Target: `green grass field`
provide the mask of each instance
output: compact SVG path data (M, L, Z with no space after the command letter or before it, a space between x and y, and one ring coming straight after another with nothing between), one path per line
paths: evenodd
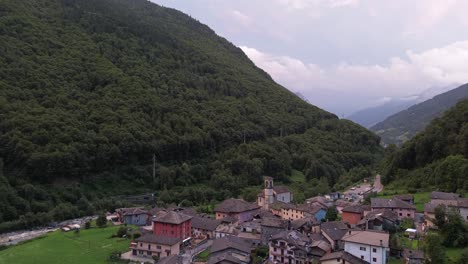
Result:
M69 264L88 264L109 263L108 258L112 252L118 251L123 252L127 251L130 243L130 239L114 238L110 238L111 235L116 233L119 227L111 226L106 228L94 228L87 230L83 230L78 234L71 232L65 233L61 231L56 231L47 235L43 238L37 239L15 246L10 247L0 252L0 263L43 264L60 264L64 263Z

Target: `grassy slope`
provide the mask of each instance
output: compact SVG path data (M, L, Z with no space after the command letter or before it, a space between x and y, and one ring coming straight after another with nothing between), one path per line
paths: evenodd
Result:
M112 252L119 251L123 252L128 250L130 240L126 239L108 238L117 231L118 227L112 226L105 228L95 228L87 230L82 230L78 236L73 233L65 233L58 231L49 234L44 238L35 240L0 251L0 263L6 263L39 264L43 263L52 264L56 263L81 264L108 263L107 259Z

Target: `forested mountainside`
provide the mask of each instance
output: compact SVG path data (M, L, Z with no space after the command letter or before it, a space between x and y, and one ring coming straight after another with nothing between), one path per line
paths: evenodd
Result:
M168 202L204 203L238 195L245 186L260 184L262 175L270 175L286 183L292 168L303 171L310 181L310 189L319 178L330 187L334 185L338 177L352 168L371 165L381 151L378 137L350 121L340 120L334 115L310 105L276 83L263 71L255 66L241 50L217 35L209 28L179 11L162 7L144 0L2 0L0 4L0 147L3 171L0 188L0 227L16 228L44 222L48 219L64 219L103 209L110 204L105 196L164 189L158 199ZM152 155L156 156L156 178L152 177Z
M383 144L395 144L400 145L415 136L419 132L423 131L424 129L434 118L439 117L448 109L454 106L458 102L468 97L468 83L457 88L436 96L431 99L415 105L403 111L397 113L389 117L383 121L371 127L370 129L380 136Z
M468 186L468 100L463 100L454 107L446 112L441 118L437 118L431 122L429 126L422 132L406 143L399 150L394 147L387 148L387 153L386 157L382 163L383 181L387 183L394 180L413 189L426 188L438 189L442 191L451 192L467 192Z

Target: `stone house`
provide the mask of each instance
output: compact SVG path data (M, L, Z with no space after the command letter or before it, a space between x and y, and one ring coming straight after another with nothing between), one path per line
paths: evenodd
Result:
M124 224L129 224L133 225L142 226L147 225L148 219L149 219L148 212L141 207L135 207L133 208L122 208L116 209L116 213L118 217L118 221Z
M408 203L397 198L388 199L382 198L371 198L371 205L372 211L383 209L385 209L393 211L397 213L399 221L400 220L404 220L402 219L406 218L414 219L416 209L414 205Z
M164 257L172 255L178 255L180 252L180 246L183 239L173 237L159 236L150 233L142 236L136 239L130 244L130 248L133 254L131 255L151 258L153 256Z

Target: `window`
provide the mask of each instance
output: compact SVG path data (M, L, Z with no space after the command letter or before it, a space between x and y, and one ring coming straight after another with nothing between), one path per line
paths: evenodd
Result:
M407 217L410 217L410 214L408 212Z
M159 246L156 246L157 249L161 249L161 246L157 245Z
M376 253L377 251L377 249L375 248L373 248L373 252Z
M364 247L360 247L361 252L362 251L366 251L366 248Z
M140 247L143 247L143 245L144 244L140 243Z
M375 258L373 258L373 262L377 262L377 259Z
M340 262L342 260L339 258L337 258L337 262Z
M365 256L361 255L361 259L364 259L364 257Z
M399 216L402 216L402 213L399 213Z
M151 250L151 244L148 244L148 250Z

